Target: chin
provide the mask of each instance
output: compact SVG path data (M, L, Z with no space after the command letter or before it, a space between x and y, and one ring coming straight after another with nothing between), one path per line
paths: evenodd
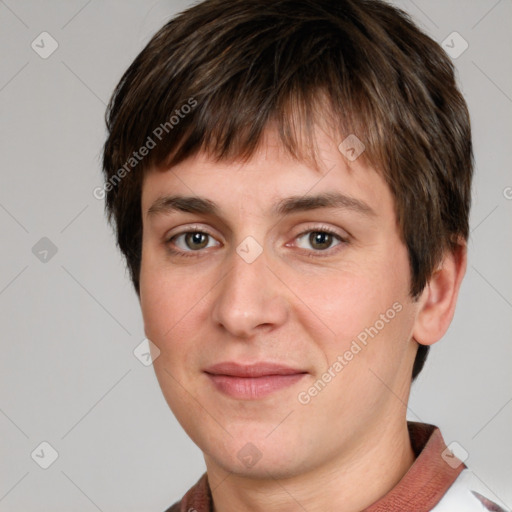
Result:
M220 439L216 439L210 436L205 436L201 439L194 440L204 453L206 464L211 463L220 467L227 472L233 473L240 476L259 479L278 478L285 478L290 477L305 470L304 462L307 458L304 448L304 444L297 435L295 439L288 430L285 437L275 432L269 436L269 430L265 425L265 429L255 427L252 429L247 427L244 431L237 429L228 429L233 437L226 434ZM260 433L264 430L264 434Z
M290 458L290 454L282 450L259 447L253 443L246 443L243 447L223 452L219 451L218 447L207 455L205 453L205 459L208 466L210 462L220 467L225 471L244 478L261 479L266 479L273 478L284 479L292 477L301 472L301 465L299 461L294 458Z

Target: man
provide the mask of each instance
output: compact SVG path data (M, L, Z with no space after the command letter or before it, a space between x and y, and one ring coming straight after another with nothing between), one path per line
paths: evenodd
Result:
M468 469L447 448L437 427L405 420L411 383L421 371L430 346L442 338L452 319L461 282L465 272L472 171L472 150L469 117L464 99L456 87L452 65L440 47L398 10L377 0L207 0L180 14L158 32L125 73L112 98L107 115L108 137L104 150L106 205L140 300L146 333L154 353L155 371L166 400L183 428L204 453L207 472L171 511L276 511L501 510L474 489Z

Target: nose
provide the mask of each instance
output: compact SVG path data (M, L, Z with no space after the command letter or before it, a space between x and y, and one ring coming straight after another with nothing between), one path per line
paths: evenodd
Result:
M275 270L269 269L269 260L266 251L261 252L254 261L243 257L234 250L226 262L226 271L223 278L215 289L215 294L212 312L214 322L238 338L250 338L262 330L272 330L286 322L288 314L287 287L278 277Z

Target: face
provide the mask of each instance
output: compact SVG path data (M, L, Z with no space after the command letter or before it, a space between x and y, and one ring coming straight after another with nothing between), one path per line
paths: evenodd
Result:
M398 234L392 195L382 177L360 158L350 163L327 134L318 133L321 162L319 171L289 157L269 132L257 153L247 162L214 162L201 153L168 170L151 169L145 178L142 195L143 245L140 281L140 299L147 337L161 350L153 365L166 400L183 428L203 452L207 463L238 474L257 477L297 475L334 461L335 457L355 458L362 445L377 437L382 425L405 417L403 402L407 402L414 352L411 337L418 306L409 298L410 275L407 251Z

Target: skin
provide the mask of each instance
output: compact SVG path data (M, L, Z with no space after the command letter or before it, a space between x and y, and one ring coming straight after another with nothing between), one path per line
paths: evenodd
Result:
M360 511L378 500L396 485L414 461L406 424L406 409L417 342L431 345L443 335L451 320L466 261L465 247L447 254L417 302L409 296L410 274L407 249L399 236L391 193L382 177L361 158L350 163L339 151L335 140L319 130L320 168L315 169L290 157L278 144L276 135L269 131L257 152L246 162L215 162L201 152L169 170L151 169L146 175L142 191L143 247L140 280L140 299L146 335L162 351L153 364L165 398L182 427L203 452L216 512L322 510ZM207 366L224 361L281 363L308 372L298 383L258 400L236 400L219 392L203 371ZM294 195L314 195L335 190L367 204L375 214L367 215L345 208L326 208L275 216L270 207L278 200ZM397 302L402 308L337 374L307 405L299 402L297 394L308 390L366 328L372 326ZM162 197L175 194L202 196L218 204L222 217L176 211L147 212ZM235 251L248 235L254 238L264 251L250 264ZM250 468L236 456L247 443L253 444L260 459ZM308 235L328 226L339 236L316 244ZM210 233L205 242L173 236L189 231ZM192 258L171 254L170 249L193 253Z

